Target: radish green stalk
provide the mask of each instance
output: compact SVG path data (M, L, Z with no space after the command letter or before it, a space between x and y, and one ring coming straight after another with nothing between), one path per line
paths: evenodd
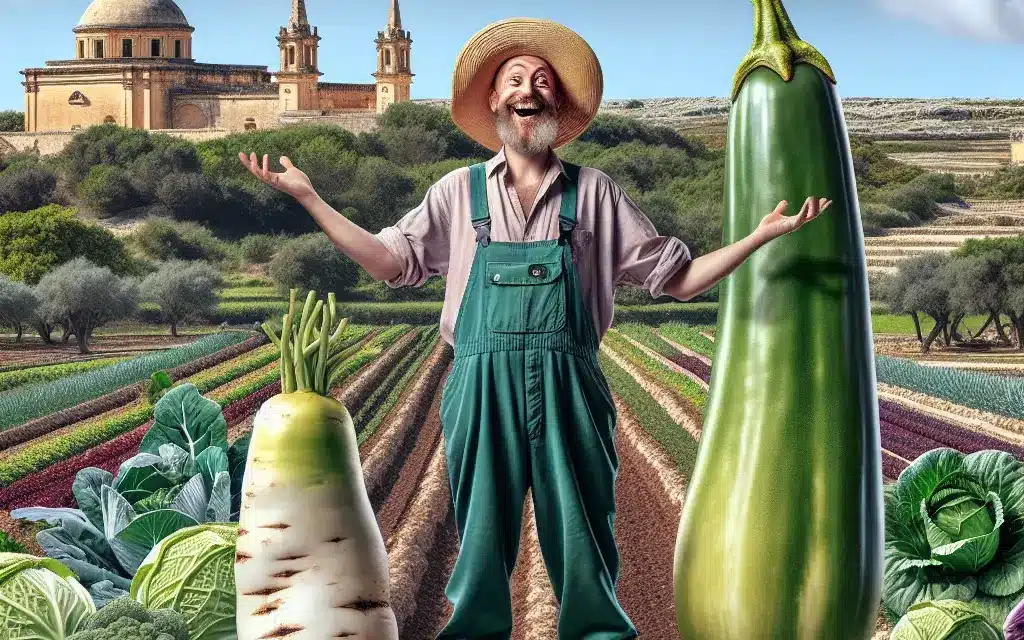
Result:
M309 292L299 314L293 289L279 338L266 323L262 326L281 353L281 393L264 402L254 419L243 483L235 566L237 596L236 621L238 640L285 637L295 640L346 637L355 640L398 640L397 620L391 608L387 551L365 489L354 426L347 408L328 394L345 361L362 347L357 344L337 353L348 318L336 325L337 307L333 292L325 303Z

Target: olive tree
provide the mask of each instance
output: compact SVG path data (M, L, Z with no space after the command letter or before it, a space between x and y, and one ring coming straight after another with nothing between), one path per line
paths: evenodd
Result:
M950 316L955 310L950 300L950 289L952 257L948 254L934 252L910 258L901 262L898 274L887 283L885 298L893 314L909 314L913 318L918 337L922 343L921 352L928 352L932 343L941 333L947 346L950 344ZM935 319L935 325L927 337L922 337L920 325L919 313L923 313Z
M37 297L46 301L52 318L59 318L66 323L76 338L80 353L89 353L88 342L95 328L111 321L129 317L138 310L138 282L133 278L120 278L112 273L109 268L98 266L85 258L80 257L65 263L43 276L36 288Z
M0 274L0 324L14 328L17 332L16 341L21 341L25 326L31 324L38 302L31 288L22 282L13 280L4 275Z
M152 302L159 306L161 317L170 324L171 335L177 336L177 323L193 315L211 316L215 313L219 298L217 289L223 285L223 279L219 271L207 262L199 261L181 261L175 260L163 263L159 269L145 278L141 285L141 299L146 302Z

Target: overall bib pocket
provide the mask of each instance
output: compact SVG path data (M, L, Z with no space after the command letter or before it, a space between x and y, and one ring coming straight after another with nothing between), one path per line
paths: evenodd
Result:
M566 325L566 291L562 260L535 262L504 262L490 261L486 263L485 277L487 322L490 331L502 333L541 333L561 331Z

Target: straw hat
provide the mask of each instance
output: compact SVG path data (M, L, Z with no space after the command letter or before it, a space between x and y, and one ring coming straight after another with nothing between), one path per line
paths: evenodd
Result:
M593 50L577 33L558 23L545 19L511 18L492 23L473 35L458 54L453 75L452 118L456 125L470 137L495 152L503 146L494 123L494 116L489 105L489 97L497 70L507 59L521 55L532 55L546 60L554 70L566 100L559 112L559 132L552 146L557 148L570 142L584 132L596 114L603 93L603 76L599 62Z

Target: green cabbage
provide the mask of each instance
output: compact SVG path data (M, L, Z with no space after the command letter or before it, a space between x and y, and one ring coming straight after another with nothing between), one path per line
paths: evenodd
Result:
M885 560L883 598L888 615L895 620L905 615L913 604L928 601L955 600L970 603L972 609L984 613L992 625L1000 628L1009 613L1024 597L1024 465L1009 453L989 450L965 455L952 449L940 448L925 453L903 471L895 484L885 489Z
M984 615L967 604L957 600L941 600L920 602L912 606L892 631L889 640L1002 640L1002 633L998 628L992 625Z
M0 553L0 638L7 640L60 640L77 631L96 610L92 599L71 570L57 560L18 553Z
M236 608L236 593L234 575L235 555L238 530L237 523L209 523L178 530L160 541L143 561L131 583L130 596L149 609L173 609L183 614L189 626L190 640L236 640L235 612Z

